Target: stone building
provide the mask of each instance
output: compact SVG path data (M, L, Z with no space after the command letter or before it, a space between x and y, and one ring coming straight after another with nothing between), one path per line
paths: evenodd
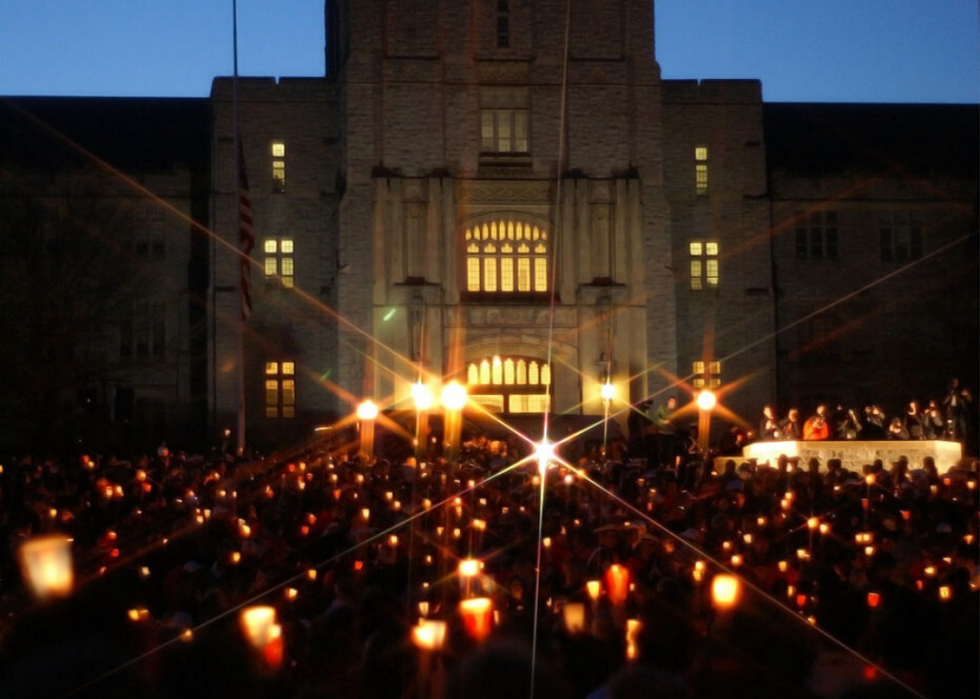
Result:
M616 387L613 413L644 399L678 394L683 405L702 385L722 389L724 405L753 425L764 402L810 410L817 401L878 402L896 408L911 397L939 397L951 373L978 385L977 106L764 104L758 80L662 80L655 56L652 0L593 0L573 3L565 53L566 3L559 0L327 0L325 78L216 78L209 100L187 101L208 116L188 122L195 139L162 130L149 139L164 153L195 142L194 190L180 205L213 234L206 238L179 227L189 254L166 262L188 269L187 297L204 301L187 334L173 334L174 351L196 359L182 369L193 389L173 398L176 414L195 414L205 440L236 424L239 366L243 367L249 441L261 445L293 443L370 397L385 408L409 408L412 383L459 380L486 410L513 415L600 415L605 407L599 391L607 380ZM252 316L241 326L237 290L240 277L234 106L256 235L251 264ZM151 394L132 376L137 401ZM171 163L168 178L191 177ZM118 100L115 109L124 117L130 101Z

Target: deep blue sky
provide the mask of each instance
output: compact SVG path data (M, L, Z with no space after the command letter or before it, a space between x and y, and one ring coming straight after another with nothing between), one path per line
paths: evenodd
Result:
M980 102L980 35L977 0L658 0L657 5L657 55L665 78L761 78L766 101L911 102ZM0 95L206 96L213 77L232 73L231 0L0 0ZM241 75L282 76L317 76L323 74L323 0L239 0L239 63Z

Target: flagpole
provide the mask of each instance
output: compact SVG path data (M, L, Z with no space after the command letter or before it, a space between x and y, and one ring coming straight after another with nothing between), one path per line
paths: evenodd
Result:
M244 339L245 330L244 325L245 292L242 265L248 262L242 259L240 208L241 204L241 147L238 118L238 47L237 24L237 0L232 0L233 10L233 65L232 110L233 145L235 161L235 173L234 218L237 237L236 246L239 255L237 268L238 314L237 377L237 451L239 455L244 454L246 442L245 396Z

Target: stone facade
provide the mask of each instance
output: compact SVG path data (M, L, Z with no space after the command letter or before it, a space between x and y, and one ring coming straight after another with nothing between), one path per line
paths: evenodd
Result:
M166 348L150 362L117 361L113 384L135 389L136 401L167 413L151 438L185 420L203 443L235 425L240 346L242 342L249 442L258 446L297 443L315 426L345 416L366 396L388 409L407 407L413 381L469 380L500 357L514 362L505 371L551 371L546 389L553 413L602 415L601 384L608 378L618 389L612 412L625 425L627 403L677 393L683 405L701 382L720 385L726 418L752 426L763 403L809 412L818 401L879 402L892 412L911 397L938 398L951 374L973 389L978 384L977 111L975 107L888 105L765 105L758 80L662 80L655 60L652 0L575 0L565 61L565 1L328 0L326 8L326 77L237 80L238 129L253 208L256 243L251 271L253 314L241 331L232 78L216 78L210 99L184 101L193 118L175 116L170 100L63 100L45 118L75 104L64 127L117 172L167 201L165 282L153 285L163 303ZM16 129L0 146L7 171L72 178L74 165L48 165L22 149L44 139ZM120 322L103 343L119 352Z

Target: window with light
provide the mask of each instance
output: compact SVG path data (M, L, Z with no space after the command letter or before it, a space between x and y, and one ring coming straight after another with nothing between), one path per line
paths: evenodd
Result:
M551 372L549 363L533 358L525 357L506 357L494 356L471 362L467 366L467 381L470 400L481 405L490 412L524 413L548 413L550 402Z
M548 230L525 222L509 220L496 220L478 224L466 229L464 242L466 259L466 291L498 294L544 292L548 291Z
M721 386L720 371L721 371L720 362L713 361L706 364L704 361L696 361L692 363L692 386L696 389L702 389L707 388L714 389ZM705 371L707 365L708 372Z
M270 418L294 418L296 401L295 382L295 363L291 361L273 361L265 363L264 373L265 385L265 417Z
M690 243L689 249L690 253L690 289L697 291L717 288L719 283L719 247L717 242L712 241L706 242L696 241Z
M264 261L264 269L267 286L280 286L284 288L294 288L294 242L292 238L266 238L263 243Z
M707 146L695 146L695 174L696 194L705 196L708 192L708 150Z
M284 142L276 141L271 144L272 166L272 192L281 193L285 192L286 186L286 154Z

